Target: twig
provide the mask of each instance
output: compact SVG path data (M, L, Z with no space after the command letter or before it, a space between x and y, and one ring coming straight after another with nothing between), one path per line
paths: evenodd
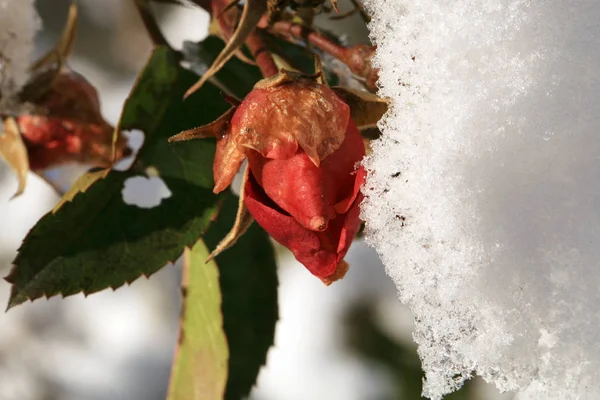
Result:
M372 91L376 90L376 84L378 77L378 71L372 67L371 59L375 51L375 47L367 45L358 45L347 48L319 32L309 27L287 21L279 21L264 29L269 33L277 35L292 43L297 43L298 39L304 40L308 45L313 46L329 54L338 59L348 66L353 73L363 79L367 88Z
M278 69L270 52L264 44L257 31L255 29L248 37L245 43L255 59L257 64L265 78L272 76L278 73Z

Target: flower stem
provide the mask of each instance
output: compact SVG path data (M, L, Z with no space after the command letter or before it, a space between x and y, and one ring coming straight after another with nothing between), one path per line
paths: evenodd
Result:
M278 69L270 52L264 44L257 31L255 29L248 37L245 43L255 59L256 62L262 73L265 78L272 76L278 73Z
M343 61L347 56L347 52L346 48L323 35L313 29L303 25L293 23L289 21L277 21L268 28L267 29L269 32L280 36L289 41L294 41L297 39L301 39Z
M376 84L378 77L378 71L372 67L371 60L375 50L374 46L363 44L349 47L345 47L314 29L303 25L293 23L289 21L277 21L269 27L265 28L266 32L279 36L288 41L294 43L299 39L331 55L347 65L354 74L364 79L366 87L372 91L376 90Z

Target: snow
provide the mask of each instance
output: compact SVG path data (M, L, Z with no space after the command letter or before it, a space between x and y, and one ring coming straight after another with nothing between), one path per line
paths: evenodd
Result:
M600 184L600 131L600 3L596 0L534 2L525 0L365 0L373 16L372 36L378 47L376 62L380 69L381 94L393 99L393 108L380 123L384 136L364 163L370 172L364 190L368 197L363 205L369 243L375 247L398 289L400 300L410 306L415 318L414 336L426 375L424 395L435 400L455 390L476 373L503 391L515 391L518 399L600 399L600 312Z
M3 99L16 93L28 79L28 68L31 63L31 57L34 47L34 41L35 33L41 28L41 21L34 6L34 0L0 0L0 92Z

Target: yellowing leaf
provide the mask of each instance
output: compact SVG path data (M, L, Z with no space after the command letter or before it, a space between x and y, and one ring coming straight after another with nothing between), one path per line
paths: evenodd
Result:
M203 241L199 240L192 249L186 248L184 252L184 266L182 288L183 297L182 318L180 329L179 344L171 374L171 379L168 396L168 400L216 400L223 399L227 382L229 353L227 342L223 328L223 319L221 311L221 298L218 267L214 261L208 263L204 262L208 256L208 250Z

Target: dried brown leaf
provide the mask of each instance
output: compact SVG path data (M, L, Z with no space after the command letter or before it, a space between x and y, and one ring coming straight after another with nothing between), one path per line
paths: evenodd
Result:
M360 130L362 130L376 127L378 122L388 109L389 101L374 94L367 92L357 91L339 87L331 88L344 102L350 106L352 119Z
M16 174L18 181L18 189L12 198L19 196L23 193L26 185L27 177L29 170L29 162L27 149L24 143L17 123L14 118L10 117L3 120L3 129L0 129L0 156L5 160L8 165Z

